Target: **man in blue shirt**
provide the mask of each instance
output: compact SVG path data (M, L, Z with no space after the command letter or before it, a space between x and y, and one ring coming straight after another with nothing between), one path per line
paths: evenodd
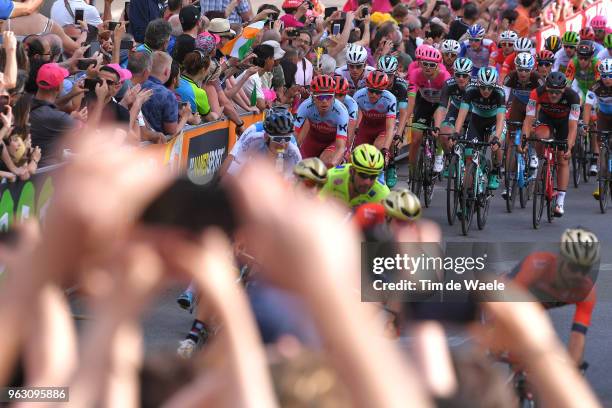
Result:
M146 52L151 53L155 51L167 51L168 45L170 41L172 29L170 23L160 18L150 22L146 28L146 31L144 37L144 43L136 48L136 52Z
M163 2L155 0L131 0L128 13L130 32L134 37L137 42L141 43L145 42L145 31L150 22L161 17L162 16Z

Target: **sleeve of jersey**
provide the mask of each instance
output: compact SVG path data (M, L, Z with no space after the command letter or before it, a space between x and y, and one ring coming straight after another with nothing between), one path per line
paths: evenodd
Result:
M569 120L578 121L580 118L581 105L580 102L580 96L575 92L570 90L570 96L568 97L568 101L570 105L570 109Z
M448 84L444 84L444 85L441 90L439 103L438 108L440 108L446 111L448 106L449 102Z
M467 47L465 43L461 43L461 46L460 51L458 57L460 58L465 57L466 51L467 51Z
M570 60L566 69L565 74L568 83L571 83L573 80L575 76L575 68L573 59L571 60Z
M505 113L506 111L505 98L505 94L503 90L499 88L497 93L498 95L498 100L497 102L499 106L497 110L497 113Z
M409 72L408 96L409 97L415 97L418 91L417 79L418 75L417 71L416 69Z
M390 99L391 99L387 108L386 118L395 118L397 115L397 101L394 95L390 94L392 95L389 95Z
M589 90L586 95L586 101L585 103L592 106L594 108L598 107L597 106L597 98L595 94L595 93L590 90Z
M304 125L305 121L306 121L307 111L308 100L306 100L301 103L298 108L295 118L294 124L296 133L300 133L299 132Z
M572 327L572 331L576 331L586 335L587 330L590 325L593 311L596 303L596 291L594 287L589 294L585 300L576 303L576 308L573 321Z
M336 139L347 139L348 135L348 124L349 120L348 111L345 109L339 109L337 128Z
M526 109L526 116L534 116L535 118L537 107L537 102L538 98L536 89L535 89L531 91Z
M469 111L470 109L471 101L471 97L467 91L464 94L464 96L460 105L460 109L465 109Z

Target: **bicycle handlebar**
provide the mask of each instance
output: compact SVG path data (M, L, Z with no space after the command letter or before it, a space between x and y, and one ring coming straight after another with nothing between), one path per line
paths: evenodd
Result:
M506 121L506 125L515 127L520 128L522 128L523 124L523 122L517 121Z

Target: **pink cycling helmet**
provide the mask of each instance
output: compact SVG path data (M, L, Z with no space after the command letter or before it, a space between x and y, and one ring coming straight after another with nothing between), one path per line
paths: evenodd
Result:
M607 20L605 16L601 15L596 15L591 21L591 26L596 29L605 29L607 26Z
M427 61L439 63L442 61L442 56L439 50L429 45L423 50L419 59L422 61Z
M421 44L423 45L418 46L415 51L415 57L418 61L419 60L421 59L423 55L425 50L430 46L426 44Z

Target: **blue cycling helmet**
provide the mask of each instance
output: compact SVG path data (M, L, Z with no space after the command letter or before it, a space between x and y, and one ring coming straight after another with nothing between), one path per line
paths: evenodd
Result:
M480 39L484 38L485 33L485 29L480 25L478 24L474 24L476 25L471 26L467 31L469 38L474 39Z

